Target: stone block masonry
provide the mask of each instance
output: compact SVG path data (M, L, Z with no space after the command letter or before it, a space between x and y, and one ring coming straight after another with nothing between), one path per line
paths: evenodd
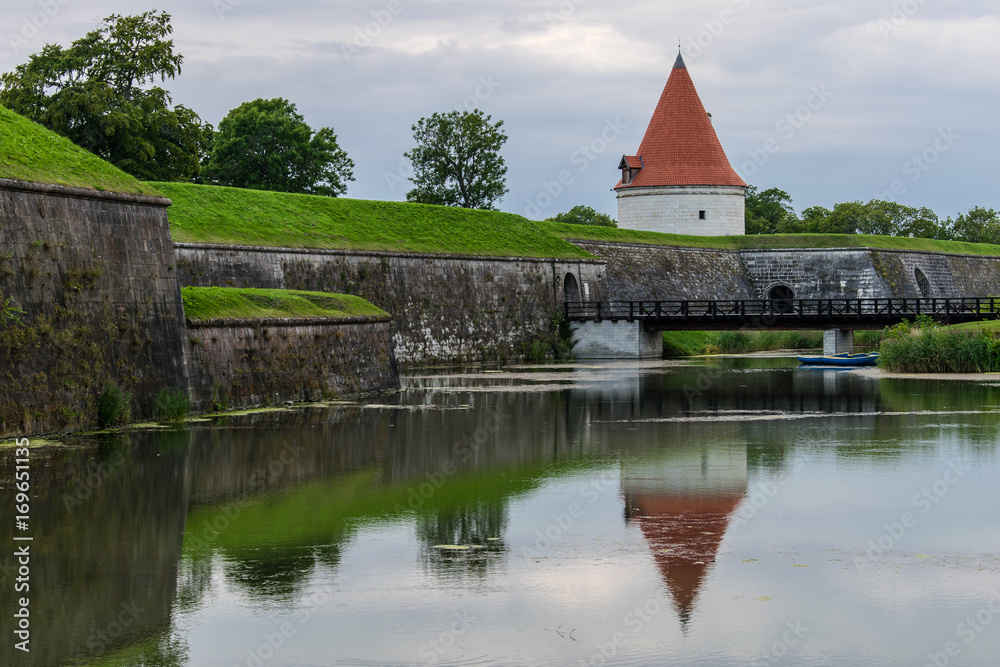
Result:
M860 248L748 250L721 250L596 241L574 240L574 244L606 261L605 293L609 300L746 300L767 299L771 290L779 285L791 288L794 298L807 299L846 298L947 298L1000 295L1000 257L912 251Z
M949 298L1000 295L1000 257L879 249L845 248L841 249L746 250L738 251L753 287L755 298L766 298L773 287L783 285L791 289L795 298Z
M805 299L816 298L887 298L892 296L891 289L873 262L872 251L865 249L837 249L823 250L796 249L792 250L745 250L738 253L753 287L753 299L767 299L771 290L779 286L790 287L795 298Z
M551 320L561 309L568 283L575 285L581 299L600 300L604 295L604 262L592 260L564 260L521 258L500 258L407 253L293 249L177 243L179 278L183 285L249 287L309 290L359 295L391 314L395 320L396 358L403 364L447 363L515 360L540 335L550 334Z
M188 321L187 333L189 352L190 388L194 403L199 410L226 409L295 401L317 400L398 389L399 377L393 347L391 320L387 318L356 318L320 319L229 320Z
M575 245L606 261L606 275L604 291L610 301L694 299L755 299L752 283L737 251L702 249L654 245L574 240Z
M648 332L644 331L642 322L614 321L606 320L598 322L588 322L574 323L574 356L580 359L660 359L663 353L663 341L661 332Z
M104 384L110 381L134 392L136 417L150 414L154 395L162 388L183 388L186 383L183 348L183 312L167 218L168 200L0 179L0 290L11 304L25 311L18 322L0 320L0 435L22 435L94 424L96 399Z
M745 231L745 189L737 186L662 186L623 188L617 191L619 226L626 229L688 235L743 235Z

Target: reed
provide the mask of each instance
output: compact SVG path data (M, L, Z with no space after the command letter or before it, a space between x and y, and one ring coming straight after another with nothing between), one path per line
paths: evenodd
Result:
M920 373L976 373L1000 371L1000 335L994 330L983 327L974 330L943 327L926 318L919 318L916 323L905 322L887 329L880 347L879 366L889 371Z

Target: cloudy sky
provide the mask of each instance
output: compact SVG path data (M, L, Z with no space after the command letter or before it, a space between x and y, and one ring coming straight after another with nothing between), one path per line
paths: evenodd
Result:
M162 9L172 14L176 49L185 57L182 75L167 85L174 98L215 125L233 106L258 97L284 97L294 102L312 127L332 126L357 167L347 197L405 200L407 171L401 154L413 146L411 124L434 111L478 107L505 123L509 191L500 209L542 219L583 203L615 216L614 186L621 154L635 153L680 45L692 77L734 167L749 184L788 190L797 209L876 197L933 208L943 218L979 205L1000 208L997 155L1000 144L1000 0L704 0L699 2L580 0L283 0L162 0L146 5L130 0L5 0L0 8L0 71L8 71L48 42L68 45L110 14Z

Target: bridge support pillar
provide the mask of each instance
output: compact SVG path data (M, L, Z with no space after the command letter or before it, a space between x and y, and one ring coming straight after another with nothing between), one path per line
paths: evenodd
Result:
M598 322L591 321L575 323L573 337L574 341L573 354L577 359L658 359L662 357L663 347L662 332L645 332L642 322L621 320L616 322L606 320Z
M854 331L850 329L828 329L824 331L824 355L830 355L854 352Z

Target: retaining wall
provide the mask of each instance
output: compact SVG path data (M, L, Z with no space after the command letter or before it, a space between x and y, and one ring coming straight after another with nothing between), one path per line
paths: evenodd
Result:
M166 212L169 200L0 179L0 308L5 298L24 311L20 322L0 321L0 435L22 435L93 424L96 414L96 398L107 380L134 391L136 417L150 414L153 395L162 388L184 387L183 312Z
M396 355L400 363L414 364L512 360L520 357L537 337L553 335L551 320L562 308L568 275L572 275L580 295L595 300L602 299L603 261L516 258L497 258L406 253L312 250L176 243L181 285L250 287L312 290L359 295L391 314L395 321Z
M399 381L390 318L347 318L341 320L321 319L219 320L189 321L187 330L191 395L198 409L234 408L289 401L305 401L399 389Z
M753 286L738 252L729 250L716 250L637 244L573 240L575 245L606 261L606 277L604 291L610 301L631 300L712 299L753 299Z
M860 298L947 297L1000 295L1000 257L860 248L763 250L718 250L590 241L572 241L607 262L605 291L609 300L672 299L766 299L770 290L779 285L789 287L796 298Z

